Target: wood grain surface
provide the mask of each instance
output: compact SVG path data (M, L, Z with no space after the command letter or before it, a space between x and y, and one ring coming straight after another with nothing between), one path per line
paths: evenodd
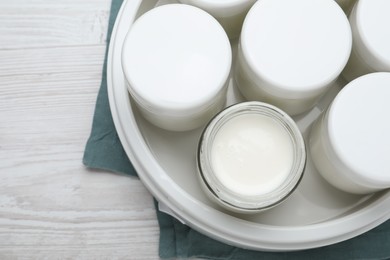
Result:
M87 170L81 163L85 144L90 132L95 101L100 84L105 48L105 41L111 0L0 0L0 259L158 259L158 238L159 232L151 195L137 179L116 175L108 172Z

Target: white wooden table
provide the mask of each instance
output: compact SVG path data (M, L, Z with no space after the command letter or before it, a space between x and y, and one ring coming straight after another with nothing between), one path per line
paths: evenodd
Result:
M83 151L90 132L95 102L100 83L105 49L105 41L111 0L0 0L0 259L158 259L158 239L159 231L151 196L139 180L103 172L87 170L82 164Z

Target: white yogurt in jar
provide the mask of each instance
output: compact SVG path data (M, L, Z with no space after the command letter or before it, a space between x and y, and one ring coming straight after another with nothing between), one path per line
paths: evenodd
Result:
M211 162L217 178L225 187L236 193L252 196L264 194L268 193L280 186L290 173L293 164L294 156L293 144L289 133L275 120L267 116L255 114L242 114L231 119L221 126L214 140L211 150Z
M226 108L214 117L207 126L202 134L198 149L198 158L197 156L200 183L203 189L210 199L230 210L242 213L253 213L263 211L280 203L288 197L297 186L305 168L306 158L306 152L303 138L296 124L285 112L271 105L260 102L253 101L240 103Z

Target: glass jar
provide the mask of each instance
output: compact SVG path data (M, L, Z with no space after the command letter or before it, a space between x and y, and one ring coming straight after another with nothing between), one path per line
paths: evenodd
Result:
M278 108L268 104L256 101L250 101L236 104L225 109L215 116L206 127L201 136L198 148L197 161L199 179L202 187L211 200L230 210L241 213L256 213L272 207L284 201L293 191L297 186L302 177L306 162L306 151L303 137L294 121L284 112Z

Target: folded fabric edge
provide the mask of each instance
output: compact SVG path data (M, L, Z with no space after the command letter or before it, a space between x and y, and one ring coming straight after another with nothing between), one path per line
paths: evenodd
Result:
M160 229L159 246L159 254L160 258L168 259L171 258L177 257L176 240L176 233L174 227L174 218L167 214L160 211L159 212L158 205L158 201L154 198L154 203L156 210L157 219L159 224Z

